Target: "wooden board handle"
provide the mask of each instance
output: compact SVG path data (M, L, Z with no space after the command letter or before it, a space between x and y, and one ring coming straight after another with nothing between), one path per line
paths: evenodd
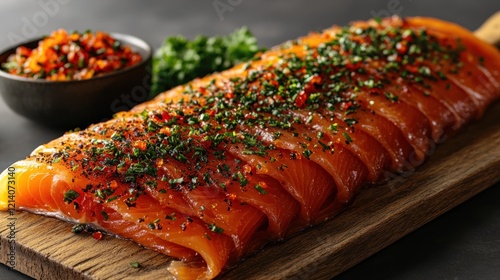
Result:
M474 32L477 37L489 43L500 47L500 10L490 17Z

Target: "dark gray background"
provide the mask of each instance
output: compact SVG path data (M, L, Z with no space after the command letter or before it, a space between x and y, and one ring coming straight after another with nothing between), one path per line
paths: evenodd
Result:
M500 9L500 1L439 1L397 0L363 1L346 0L336 1L300 1L296 0L268 1L261 0L147 1L116 0L112 1L42 0L35 1L1 0L0 5L0 49L4 49L20 40L47 34L60 27L82 31L87 29L126 33L142 37L151 43L154 48L159 47L164 37L180 34L191 38L198 34L225 34L243 25L249 26L261 44L268 47L306 34L311 30L320 30L334 24L343 25L352 20L365 19L378 15L382 16L396 13L403 16L421 15L437 17L456 22L472 30L476 29L487 17ZM499 279L500 269L500 183L421 228L341 275L338 279ZM37 146L61 135L64 131L39 126L14 114L0 100L0 171L11 163L24 157ZM6 266L0 265L0 279L28 279L21 274L8 271ZM234 4L230 10L218 13L214 6L222 3ZM52 3L44 10L42 3Z

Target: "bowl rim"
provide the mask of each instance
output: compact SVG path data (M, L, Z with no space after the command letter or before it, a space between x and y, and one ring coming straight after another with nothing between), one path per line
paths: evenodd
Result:
M142 67L151 60L153 51L151 45L145 40L136 36L122 33L112 32L106 32L115 39L131 47L137 51L137 49L141 49L145 54L145 55L140 62L131 66L87 79L77 80L71 80L55 81L43 79L37 79L19 76L17 75L11 74L3 70L1 66L6 60L0 60L0 76L8 79L31 83L63 84L80 83L113 77L140 67ZM0 52L0 56L13 53L19 47L38 42L46 36L36 37L7 48Z

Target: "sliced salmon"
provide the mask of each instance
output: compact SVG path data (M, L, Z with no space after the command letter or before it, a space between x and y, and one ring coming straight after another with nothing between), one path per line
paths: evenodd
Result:
M356 22L344 28L336 26L275 47L250 61L223 72L209 75L168 91L106 122L95 124L82 131L68 133L38 148L26 159L14 164L15 174L7 169L0 176L0 211L9 209L9 184L16 184L16 208L91 226L128 239L174 258L166 268L179 279L212 279L262 247L265 243L284 239L307 227L334 217L366 186L387 180L394 174L414 169L431 153L435 145L481 115L489 104L500 97L500 52L462 28L450 23L428 18L393 18Z

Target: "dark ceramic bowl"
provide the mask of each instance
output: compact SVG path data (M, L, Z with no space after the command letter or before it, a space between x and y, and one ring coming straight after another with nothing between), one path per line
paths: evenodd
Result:
M85 80L55 81L40 80L12 75L0 69L0 92L5 102L12 110L21 115L36 122L51 126L68 127L83 126L109 118L115 113L129 109L136 104L146 101L149 95L151 72L151 59L152 51L150 45L141 39L129 35L110 33L110 35L123 44L129 46L135 51L141 54L143 60L139 63L129 67ZM18 46L25 46L35 49L42 38L37 39L15 46L5 51L0 54L0 65L7 60L10 54L13 54Z

